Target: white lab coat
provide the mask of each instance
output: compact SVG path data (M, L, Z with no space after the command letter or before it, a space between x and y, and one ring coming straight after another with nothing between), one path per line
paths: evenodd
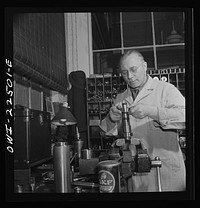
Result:
M175 86L169 83L163 81L155 80L148 76L148 80L133 102L133 100L131 92L129 88L124 92L118 95L115 101L116 104L125 100L130 105L138 103L142 103L156 106L158 110L159 119L156 121L147 116L142 119L136 118L130 115L130 122L133 135L134 138L139 138L145 148L146 148L151 159L153 159L157 156L161 159L162 165L160 169L161 177L161 185L162 191L181 191L185 190L185 166L182 153L178 141L178 136L177 129L185 129L185 99ZM130 178L128 182L129 191L140 192L151 192L158 191L157 175L155 168L152 168L150 173L138 173L132 177L133 183ZM121 120L115 124L110 122L109 115L101 123L100 128L108 135L113 135L117 136L120 131Z

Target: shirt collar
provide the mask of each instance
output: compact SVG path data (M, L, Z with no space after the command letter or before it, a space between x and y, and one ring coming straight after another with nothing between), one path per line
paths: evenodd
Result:
M146 90L153 90L154 89L153 78L149 75L147 73L147 79L145 83L144 83L142 87L138 88L134 89L132 89L129 87L127 88L131 91L134 90L132 91L136 90L137 91L139 89L140 92L144 87Z
M154 89L154 83L152 78L148 75L147 74L148 78L146 82L141 89L138 94L135 100L135 102L137 102L144 97L151 93ZM133 101L132 96L132 94L130 88L128 87L126 96L125 100L131 105Z
M132 88L129 86L128 86L131 92L135 92L143 90L142 89L148 81L149 77L150 76L146 75L146 79L142 86L141 86L137 88Z

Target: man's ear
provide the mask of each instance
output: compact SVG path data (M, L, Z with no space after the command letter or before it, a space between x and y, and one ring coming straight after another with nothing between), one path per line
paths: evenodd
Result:
M145 60L143 64L144 65L145 73L147 70L147 62Z

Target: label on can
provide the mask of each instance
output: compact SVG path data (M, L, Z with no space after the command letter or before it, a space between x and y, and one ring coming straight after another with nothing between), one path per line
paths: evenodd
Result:
M99 173L99 191L102 192L106 192L110 193L113 192L113 191L115 187L115 178L111 172L104 170L100 170Z

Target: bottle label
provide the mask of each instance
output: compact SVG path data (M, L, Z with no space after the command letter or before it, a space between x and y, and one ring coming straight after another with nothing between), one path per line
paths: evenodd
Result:
M113 175L113 174L108 171L104 170L100 170L99 173L99 190L101 193L104 192L113 192L113 191L115 187L115 179Z

